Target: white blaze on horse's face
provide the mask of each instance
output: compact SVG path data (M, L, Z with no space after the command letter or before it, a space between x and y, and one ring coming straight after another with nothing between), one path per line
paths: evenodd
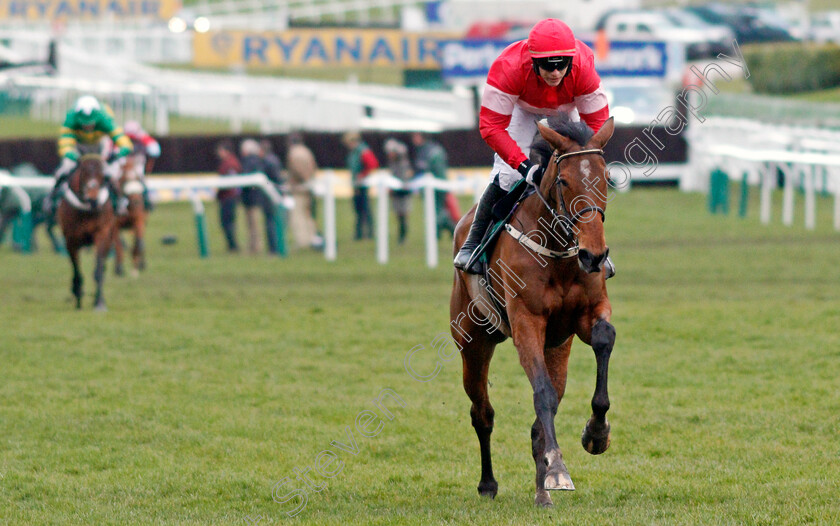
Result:
M581 165L580 166L581 172L584 178L585 179L589 177L591 173L590 163L589 160L585 159L581 161Z
M98 197L100 187L99 182L95 179L91 179L86 182L84 189L84 193L86 198L93 201L96 201Z

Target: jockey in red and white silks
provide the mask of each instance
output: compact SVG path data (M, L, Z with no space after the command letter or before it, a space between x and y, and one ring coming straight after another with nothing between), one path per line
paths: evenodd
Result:
M504 196L519 179L524 177L529 184L538 185L543 171L542 167L533 164L528 157L537 129L536 123L546 117L566 113L574 120L582 119L596 133L609 117L608 101L594 66L594 56L592 50L574 37L572 30L562 20L546 19L539 22L531 29L528 39L513 43L504 50L491 66L482 98L479 120L480 135L494 151L493 182L487 188L479 201L468 236L454 260L454 267L468 273L480 273L478 258L473 256L491 220L493 205Z
M528 157L532 140L537 132L536 123L540 119L563 112L568 113L573 120L581 119L596 133L609 117L608 101L595 68L593 52L588 46L573 37L569 29L563 49L557 49L555 36L568 26L557 20L548 19L537 24L528 40L516 42L507 47L491 66L481 104L479 125L481 136L496 153L493 171L497 175L501 188L507 191L522 175L517 169ZM538 72L534 59L567 56L572 57L571 68L567 67L564 76L560 70ZM542 46L540 39L549 41Z

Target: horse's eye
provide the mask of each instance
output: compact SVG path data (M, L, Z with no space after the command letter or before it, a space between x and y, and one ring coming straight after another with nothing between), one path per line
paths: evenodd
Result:
M563 186L569 186L568 182L564 179L563 178L559 178L558 180L560 185Z

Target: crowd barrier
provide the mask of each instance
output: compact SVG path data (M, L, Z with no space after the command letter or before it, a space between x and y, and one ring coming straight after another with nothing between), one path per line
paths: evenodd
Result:
M795 215L795 191L798 186L804 194L804 223L807 230L816 229L816 206L818 193L826 197L834 194L833 227L840 232L840 132L829 130L776 126L738 119L710 118L707 123L697 127L698 131L691 142L692 177L681 181L681 187L685 190L709 191L709 211L728 211L729 181L738 181L741 185L739 211L740 216L745 216L750 185L758 185L760 194L760 221L765 224L772 222L773 190L783 180L781 221L785 226L792 226Z
M434 191L441 190L460 194L472 194L477 201L489 181L486 170L480 170L483 175L457 174L453 180L440 180L426 172L405 183L394 177L386 170L377 170L364 179L363 185L373 192L376 199L376 260L385 265L389 259L389 202L391 189L404 189L420 193L423 200L426 265L431 268L437 267L439 259ZM280 255L287 255L283 210L294 208L294 201L290 196L282 195L262 172L232 177L210 176L180 177L149 177L146 182L154 200L159 201L164 194L167 201L188 201L192 203L195 219L199 257L209 257L209 248L204 201L215 199L216 189L255 186L261 188L271 200L276 208L274 216ZM339 177L334 170L324 170L311 184L312 192L322 200L324 213L324 256L329 262L337 259L336 200L338 195L347 195L353 191L347 177ZM31 188L50 189L54 183L52 177L13 177L7 172L0 171L0 188L8 187L20 201L21 221L30 225L32 204L24 189Z
M234 177L208 176L183 178L171 177L162 177L148 178L146 183L151 193L155 193L168 190L172 192L176 200L188 200L192 203L195 215L198 250L200 257L209 257L209 248L206 221L203 199L208 199L215 195L212 191L224 188L245 187L254 186L260 188L268 197L275 208L274 224L265 226L277 231L278 253L282 256L287 255L283 209L292 207L291 199L283 197L273 183L262 172ZM53 177L27 177L11 176L7 171L0 171L0 188L8 187L19 201L21 212L18 220L23 226L21 238L31 239L32 211L32 203L25 189L51 189L54 183ZM24 253L29 251L28 240L21 248Z

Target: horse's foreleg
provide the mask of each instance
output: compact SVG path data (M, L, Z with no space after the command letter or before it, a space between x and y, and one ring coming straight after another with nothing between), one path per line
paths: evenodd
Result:
M134 264L137 271L141 271L145 269L145 246L144 241L145 229L144 218L141 217L135 227L135 239L133 251Z
M591 336L591 344L595 354L597 371L595 391L591 403L593 413L583 431L581 441L585 450L592 454L601 454L610 446L610 425L606 418L606 414L610 406L607 383L609 359L614 345L616 333L614 328L607 320L601 319L593 326Z
M76 300L76 308L81 309L83 278L79 269L78 254L78 247L72 247L68 246L68 251L73 270L73 273L71 290Z
M3 241L8 224L10 224L9 216L6 214L0 214L0 244Z
M481 476L478 489L480 495L492 498L496 496L498 489L498 484L493 475L490 444L494 421L494 410L489 400L488 387L488 378L489 366L494 350L494 345L487 343L477 345L475 341L462 348L463 376L463 382L464 388L472 403L470 412L472 424L479 440L481 460Z
M532 426L531 432L532 444L532 453L536 466L536 489L535 504L542 506L552 506L552 500L544 485L547 472L547 467L544 461L545 455L545 439L542 426L538 417ZM546 349L545 354L546 366L558 399L558 404L562 400L566 387L568 361L570 353L572 341L571 337L558 348Z
M544 464L545 473L542 489L537 483L537 497L539 497L539 490L574 490L574 486L564 462L556 438L554 420L559 403L559 397L546 371L544 362L540 361L541 368L533 376L529 374L534 392L534 406L541 433L543 452L542 458L536 458L535 462ZM542 468L538 467L538 476Z
M112 240L115 256L114 274L121 277L124 273L123 263L124 255L124 247L119 234L119 228L114 228L113 241Z
M52 244L54 252L58 254L63 252L66 249L62 240L56 236L54 232L55 222L48 219L45 223L45 229L48 236Z
M561 452L556 439L554 419L559 403L559 395L552 382L546 362L544 347L545 322L541 323L521 323L514 328L514 340L519 356L520 362L528 377L533 389L533 398L536 417L536 433L532 427L532 448L543 453L534 459L537 464L537 503L547 505L546 499L540 490L573 490L574 486L563 461ZM542 486L539 484L542 477Z
M113 239L114 234L110 231L97 237L95 245L96 249L96 263L94 275L96 283L96 291L94 308L98 311L106 311L107 309L103 293L103 287L106 263Z

